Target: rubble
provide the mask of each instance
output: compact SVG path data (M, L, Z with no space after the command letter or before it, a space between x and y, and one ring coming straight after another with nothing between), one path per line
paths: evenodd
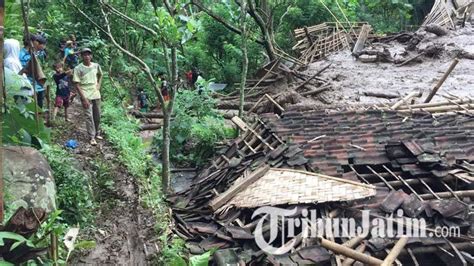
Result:
M457 97L437 91L449 73L445 74L431 92L413 86L409 93L387 91L388 86L380 86L383 92L368 90L362 92L365 96L391 99L390 104L348 105L344 102L324 108L306 99L315 95L323 101L322 92L333 87L343 73L333 76L323 75L335 66L322 60L310 75L294 70L336 52L341 56L354 57L359 62L390 65L396 71L419 62L464 54L432 40L436 38L448 38L453 33L443 31L458 23L457 9L446 5L446 1L437 1L422 30L412 33L405 32L383 37L370 34L370 25L363 23L327 23L295 30L297 42L293 49L301 53L298 66L291 69L277 60L263 67L256 78L247 84L245 110L257 114L253 124L248 124L236 117L231 119L241 131L240 136L228 144L218 157L192 181L190 187L169 197L173 210L174 232L186 241L190 253L200 253L216 247L221 251L215 255L215 263L264 264L325 264L346 265L375 264L380 265L407 264L414 265L447 264L466 265L473 257L474 216L470 211L474 194L472 183L474 179L474 99L464 95ZM309 233L320 224L307 220L291 230L285 218L306 217L308 210L314 210L323 225L344 231L342 226L331 224L327 219L353 219L359 226L368 214L371 230L379 223L392 223L399 236L389 237L372 232L366 235L335 235L326 231L316 236ZM220 107L225 109L238 107L237 93L220 97ZM261 209L277 207L288 216L275 222ZM415 219L425 221L427 235L410 235ZM440 237L434 233L441 225L459 229L459 234ZM259 237L268 240L274 246L260 247ZM389 42L399 42L397 49L390 48ZM431 103L434 95L445 100ZM354 44L352 51L341 51ZM428 81L421 79L425 87Z
M318 110L307 112L290 109L280 115L265 114L251 126L239 121L241 129L248 128L240 137L230 144L226 151L196 178L188 190L180 192L173 197L173 214L176 224L175 232L186 240L196 250L207 250L212 247L232 248L240 259L244 251L254 254L244 262L264 263L320 263L349 256L347 261L378 262L396 258L402 262L417 260L430 261L425 258L436 256L436 249L419 255L421 245L428 245L424 248L439 246L470 252L474 246L468 245L470 233L467 206L474 194L470 188L474 173L474 134L469 128L474 127L474 118L465 114L442 115L435 118L422 112L412 112L408 114L387 110L347 111L343 112ZM291 253L279 255L265 255L255 244L254 235L259 216L252 217L252 213L258 206L278 206L289 209L316 208L322 217L351 217L359 220L361 210L369 210L377 217L385 219L384 214L393 214L403 209L406 217L426 218L430 229L437 225L458 225L461 229L461 236L430 242L425 239L412 238L378 243L374 236L363 239L347 248L341 248L349 239L343 237L333 239L327 235L317 239L305 238L301 232L293 238L283 238L282 247L293 246ZM322 185L325 179L347 185L368 186L374 191L359 198L354 191L341 194L342 198L335 196L343 190L336 184ZM360 257L363 250L371 257ZM311 195L303 201L301 195ZM462 259L456 255L455 260Z

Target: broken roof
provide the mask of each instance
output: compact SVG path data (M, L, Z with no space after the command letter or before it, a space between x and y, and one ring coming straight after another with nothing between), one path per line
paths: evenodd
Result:
M303 207L310 204L326 213L343 209L344 217L357 217L357 211L368 208L382 217L402 209L408 217L425 217L433 226L440 224L456 224L460 226L464 235L469 233L466 198L473 198L474 192L470 189L474 167L474 142L473 134L474 118L469 114L442 115L437 117L425 113L401 114L391 111L370 110L358 112L294 111L284 112L281 117L274 114L268 114L250 126L206 169L196 178L190 188L170 198L174 202L173 213L177 226L175 232L188 242L188 247L202 251L215 247L221 248L243 246L255 252L252 261L296 262L304 249L302 245L295 252L281 256L267 256L255 250L252 232L255 222L251 215L253 207L276 204L282 207L294 205ZM262 175L234 193L229 193L235 184L257 172L264 164L276 168L292 168L336 177L377 187L377 193L371 199L353 203L348 211L347 198L332 199L333 203L308 203L300 198L285 197L285 178L272 175ZM412 240L407 245L413 250L417 250L417 246L424 245L423 250L430 250L428 246L439 245L448 250L454 246L465 251L469 244L465 239L454 243L428 238ZM376 238L369 238L365 243L373 256L380 257L380 250L392 245L393 241L378 243ZM223 212L214 212L210 207L213 201L225 194L230 195L225 202L237 208L227 209ZM296 196L319 191L321 187L299 186L292 183L291 188L297 190ZM321 258L317 256L308 260L319 264ZM336 239L334 243L342 243L348 239ZM301 180L311 182L306 174ZM437 248L425 253L436 254ZM314 245L307 248L326 249Z

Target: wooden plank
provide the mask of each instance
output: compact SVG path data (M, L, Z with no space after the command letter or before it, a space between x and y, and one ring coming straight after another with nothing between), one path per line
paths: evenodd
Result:
M238 116L234 116L231 120L238 128L239 126L239 129L245 132L249 128L247 124L240 118Z
M260 178L270 169L271 166L265 165L260 167L253 172L246 178L242 178L234 183L230 188L211 201L209 204L210 208L215 211L221 207L234 197L237 194L242 191L250 185L257 181Z

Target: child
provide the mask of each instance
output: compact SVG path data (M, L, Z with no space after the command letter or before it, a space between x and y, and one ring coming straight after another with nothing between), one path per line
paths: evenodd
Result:
M147 96L143 90L140 90L138 97L139 107L141 112L147 112L148 108L148 101Z
M73 41L69 40L66 42L66 46L64 50L63 64L67 65L70 68L68 69L73 69L77 66L78 62L78 56L76 55L80 52L75 52L74 49L74 45Z
M161 82L161 92L163 96L165 103L166 105L170 99L170 97L168 89L168 83L164 74L165 73L159 73L159 79Z
M71 69L67 72L63 72L63 64L58 62L54 66L55 74L52 76L57 86L56 90L55 105L53 112L52 119L54 120L56 116L59 109L64 106L65 114L65 120L69 122L67 110L69 106L69 99L70 95L69 82L68 80L71 73Z

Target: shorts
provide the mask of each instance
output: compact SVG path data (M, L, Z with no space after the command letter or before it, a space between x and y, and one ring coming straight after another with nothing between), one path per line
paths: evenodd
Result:
M55 107L57 107L59 108L64 106L64 108L68 108L69 106L69 96L56 96L55 101Z

